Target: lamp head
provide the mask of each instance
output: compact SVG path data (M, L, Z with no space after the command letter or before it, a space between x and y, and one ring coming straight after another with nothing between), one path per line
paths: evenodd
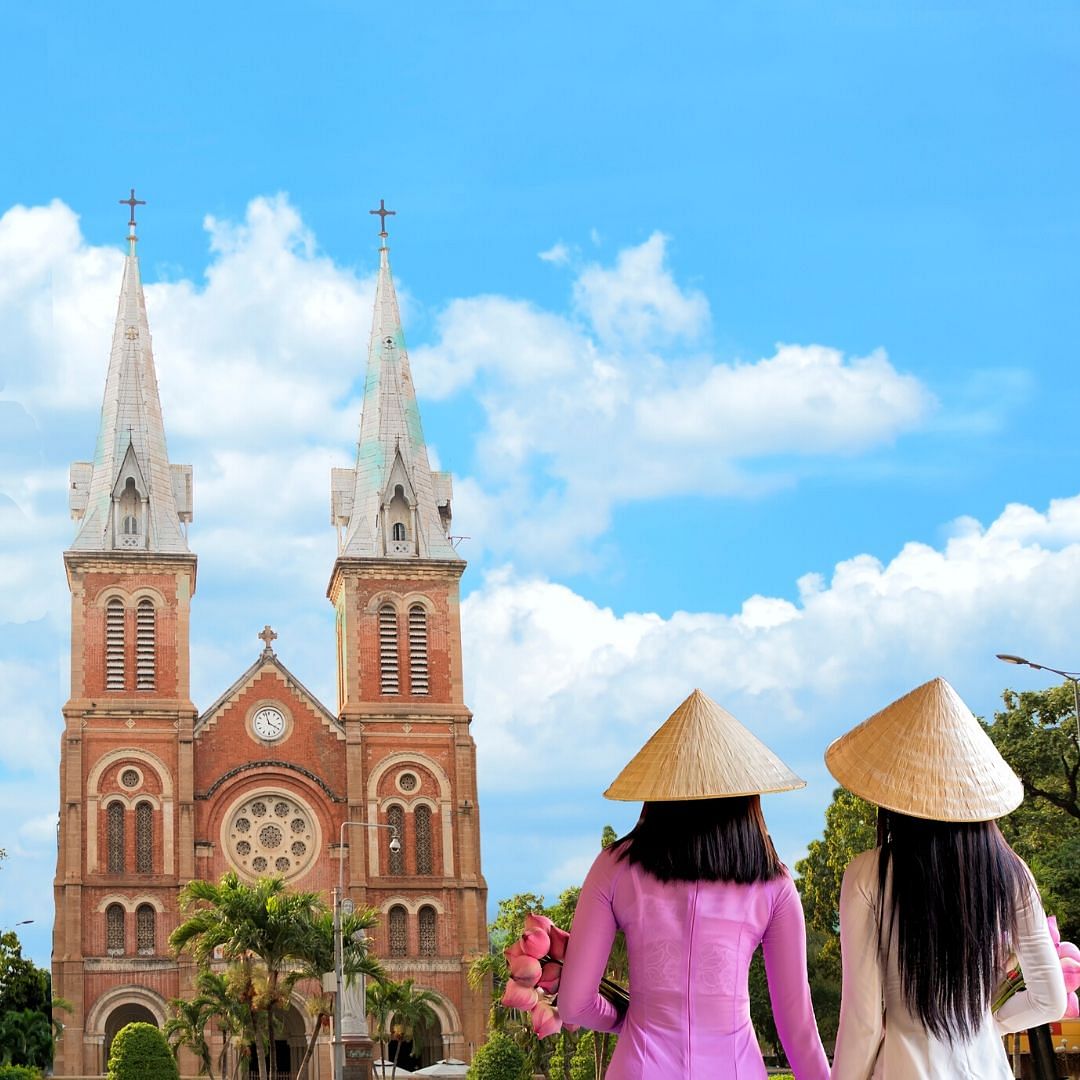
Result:
M1010 654L996 654L996 658L1000 660L1011 664L1032 666L1029 661L1021 657Z

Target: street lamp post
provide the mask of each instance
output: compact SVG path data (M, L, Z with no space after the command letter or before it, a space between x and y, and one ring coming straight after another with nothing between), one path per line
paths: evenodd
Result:
M1080 685L1080 672L1070 672L1043 665L1012 654L996 654L996 658L1010 664L1027 666L1036 670L1044 670L1057 675L1068 681L1072 684L1074 699L1074 706L1076 713L1078 746L1080 746Z
M354 821L343 821L340 826L338 851L339 861L338 885L334 892L334 908L335 991L333 1048L334 1080L349 1080L346 1071L344 1040L342 1036L343 992L343 946L342 915L351 914L354 909L351 899L345 897L344 858L345 830L351 827L375 829L387 829L391 831L390 850L395 853L402 849L396 826L376 822ZM362 974L360 980L361 1009L356 1036L362 1040L368 1039L366 1008L364 1001L364 982ZM366 1068L360 1074L367 1080L370 1074Z
M1028 1030L1029 1045L1033 1067L1037 1080L1055 1080L1058 1076L1057 1061L1049 1025L1045 1024ZM1043 665L1013 654L996 654L996 658L1010 664L1027 666L1035 670L1043 670L1059 676L1071 683L1074 697L1074 708L1076 713L1078 753L1080 750L1080 672L1071 672Z

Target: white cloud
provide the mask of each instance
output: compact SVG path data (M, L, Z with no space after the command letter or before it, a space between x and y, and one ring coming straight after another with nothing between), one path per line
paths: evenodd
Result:
M458 486L458 520L467 533L486 536L488 549L497 556L542 569L582 565L591 543L608 529L613 509L620 504L682 494L727 495L761 494L794 482L790 464L770 462L779 455L850 455L886 445L923 424L934 408L934 398L915 377L897 371L881 349L865 357L845 358L838 350L820 345L781 345L773 356L751 362L724 363L710 357L701 342L709 324L709 307L702 293L680 287L667 264L665 238L658 232L642 244L619 252L612 267L592 263L578 269L572 285L573 311L566 315L497 295L454 300L438 315L436 344L415 350L414 370L421 392L440 398L469 388L482 408L486 423L476 437L474 467ZM498 530L482 527L498 520Z
M564 264L568 262L570 258L570 251L566 244L560 241L556 243L550 248L542 252L540 252L538 256L541 260L557 264Z
M888 702L889 697L941 673L972 694L972 707L992 708L994 692L1012 676L993 662L993 653L1008 649L1055 657L1070 648L1080 619L1080 498L1055 500L1046 512L1011 505L985 530L969 519L939 548L909 542L886 564L865 553L837 564L828 583L813 574L799 581L799 602L760 596L748 597L738 613L615 614L557 583L496 571L463 604L467 677L483 774L492 788L542 786L544 776L559 775L568 784L588 776L593 784L606 783L648 734L695 685L703 687L781 750L818 759L826 740Z

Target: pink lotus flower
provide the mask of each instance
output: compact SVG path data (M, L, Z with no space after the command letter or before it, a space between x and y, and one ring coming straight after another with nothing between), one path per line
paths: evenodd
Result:
M538 929L550 934L554 925L551 919L546 916L535 914L529 914L524 917L523 930Z
M562 961L565 957L566 948L570 937L569 933L553 925L548 932L550 940L550 955L553 960L558 961Z
M1060 961L1067 991L1072 992L1080 988L1080 961L1067 957L1063 957Z
M548 954L550 943L549 933L540 928L525 929L520 939L524 952L528 955L540 959Z
M1061 939L1056 917L1047 916L1047 926L1061 964L1067 995L1067 1010L1064 1018L1078 1018L1080 1006L1076 993L1080 986L1080 951L1075 944ZM992 1011L996 1011L1016 993L1026 988L1022 972L1015 967L1015 958L1010 961L1005 978L998 990L992 1003Z
M1062 959L1069 958L1075 960L1080 961L1080 948L1072 942L1062 941L1057 947L1058 956Z
M508 962L514 957L526 955L520 939L516 939L513 943L504 950L504 956Z
M557 1011L551 1004L545 1001L540 1001L531 1011L531 1016L533 1031L540 1039L555 1034L561 1030L562 1023Z
M537 1004L539 1000L539 995L536 989L524 986L511 978L507 983L501 1002L505 1007L525 1011L531 1011Z
M553 960L543 964L539 980L537 984L538 988L546 993L553 994L557 992L560 983L562 966L559 962Z
M542 969L540 961L533 957L525 955L512 957L509 961L509 969L512 980L528 987L535 987L541 978Z

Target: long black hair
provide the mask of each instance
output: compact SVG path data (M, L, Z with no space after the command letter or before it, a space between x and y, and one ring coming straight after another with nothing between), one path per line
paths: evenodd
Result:
M906 1006L934 1036L950 1042L967 1040L980 1028L1006 964L1016 924L1016 909L1027 888L1027 872L993 821L961 823L921 819L884 809L878 810L879 948L885 956L895 929L901 987Z
M759 795L672 801L645 802L635 828L618 842L618 858L640 866L660 881L727 881L742 883L770 880L786 872L777 855L763 818Z

